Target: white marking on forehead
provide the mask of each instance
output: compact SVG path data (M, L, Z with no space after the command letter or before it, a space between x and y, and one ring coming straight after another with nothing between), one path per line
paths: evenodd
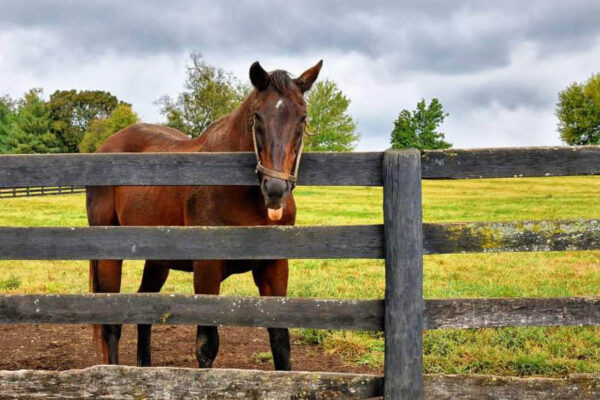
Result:
M279 109L283 103L283 100L281 99L280 98L276 104L276 109Z

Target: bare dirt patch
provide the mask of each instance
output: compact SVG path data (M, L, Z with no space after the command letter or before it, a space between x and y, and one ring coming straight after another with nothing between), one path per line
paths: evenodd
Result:
M101 357L94 353L90 325L0 325L0 370L37 369L42 370L56 370L79 369L101 363ZM272 362L266 353L270 352L267 329L220 327L220 351L215 363L215 368L233 368L273 370ZM196 328L192 326L155 326L153 327L152 348L153 366L197 367L194 350ZM345 362L336 354L329 354L319 346L302 343L296 337L292 337L292 366L294 370L340 372L372 373L381 374L381 370L374 369ZM120 365L136 365L137 329L132 325L124 325L120 345Z

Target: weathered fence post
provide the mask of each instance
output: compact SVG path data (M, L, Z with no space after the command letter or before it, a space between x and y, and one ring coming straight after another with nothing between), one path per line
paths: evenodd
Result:
M388 400L411 399L421 399L423 388L422 334L423 330L423 309L422 212L421 183L421 161L419 150L389 150L385 152L383 161L386 276L385 307L385 372L384 399Z

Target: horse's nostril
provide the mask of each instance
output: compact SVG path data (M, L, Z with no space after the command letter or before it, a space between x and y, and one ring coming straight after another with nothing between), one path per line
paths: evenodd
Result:
M287 182L283 180L274 178L269 178L264 180L265 190L269 197L283 197L287 189Z

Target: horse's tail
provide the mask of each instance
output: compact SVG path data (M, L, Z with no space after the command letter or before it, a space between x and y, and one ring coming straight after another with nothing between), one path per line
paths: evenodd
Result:
M100 324L92 324L93 334L93 343L94 349L96 354L102 354L104 364L108 363L108 349L106 344L102 337ZM97 293L99 289L98 276L98 260L90 260L89 277L89 289L91 293Z

